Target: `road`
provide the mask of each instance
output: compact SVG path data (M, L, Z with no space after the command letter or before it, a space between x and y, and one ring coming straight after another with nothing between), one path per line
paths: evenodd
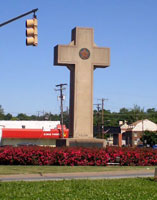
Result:
M40 174L42 173L36 174L28 174L10 175L0 175L0 181L4 182L5 181L44 181L51 180L55 181L62 180L83 179L109 179L126 178L145 177L153 177L154 175L154 170L142 170L140 171L131 170L127 171L117 171L99 172L91 172L73 173L58 173Z

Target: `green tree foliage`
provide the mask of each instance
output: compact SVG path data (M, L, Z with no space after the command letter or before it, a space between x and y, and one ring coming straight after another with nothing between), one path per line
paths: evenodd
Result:
M20 120L30 120L30 117L23 113L21 113L17 115L17 118Z
M155 132L145 131L141 139L144 144L149 145L152 147L153 145L157 144L157 132Z
M0 106L0 120L3 120L4 118L4 111L1 105Z
M157 123L157 110L154 108L150 108L145 111L143 111L145 110L139 107L141 106L134 105L133 108L129 109L124 107L119 110L119 112L112 112L109 110L103 110L103 114L104 126L108 126L117 127L119 126L119 121L127 121L128 124L130 124L138 120L144 119L148 119L155 123ZM43 115L33 115L29 116L29 115L23 113L19 113L17 116L13 116L9 113L5 115L2 107L0 104L0 120L45 120L60 121L61 117L60 118L60 114L44 113L41 114ZM93 115L93 123L95 127L97 127L98 130L102 124L102 110L99 111L99 112L96 110L94 110ZM69 126L69 114L67 111L63 113L64 117L64 123L68 128Z
M154 109L156 108L149 108L151 109L147 109L146 114L148 115L148 119L149 119L155 123L157 123L157 110Z
M103 114L104 120L104 126L115 126L115 127L119 126L119 121L127 121L128 124L130 124L138 120L144 119L148 119L154 122L155 123L157 123L157 112L155 108L151 108L146 111L138 106L136 105L134 105L134 107L130 109L124 107L119 110L119 112L112 112L109 110L104 110L104 116ZM94 125L101 124L101 110L98 114L98 111L94 110Z
M0 114L4 114L4 111L1 105L0 106Z
M9 113L5 115L4 118L6 120L11 120L13 116Z

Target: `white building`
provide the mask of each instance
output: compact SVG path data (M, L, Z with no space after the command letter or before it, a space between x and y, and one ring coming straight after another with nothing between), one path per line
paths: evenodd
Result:
M60 121L18 121L4 120L0 120L0 144L3 145L16 145L22 143L30 143L38 145L50 145L54 146L55 144L55 139L47 138L26 138L7 138L3 139L3 131L4 129L8 129L12 130L15 129L27 130L33 130L31 129L41 130L49 132L52 130L50 129L56 129L57 131L58 127L57 127L60 123ZM27 135L27 132L26 133Z
M42 129L48 131L48 130L56 128L59 123L60 125L60 121L18 121L4 120L0 120L0 129L3 128L14 128L18 129L16 128L22 129L20 128L31 129Z

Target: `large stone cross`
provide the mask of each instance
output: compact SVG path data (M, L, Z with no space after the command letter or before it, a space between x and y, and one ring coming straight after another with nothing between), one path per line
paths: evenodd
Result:
M72 30L72 42L68 45L57 45L54 49L54 65L62 65L67 66L70 71L70 136L75 138L82 139L93 138L93 72L95 68L104 68L110 65L110 48L105 48L97 47L94 42L94 34L92 28L81 28L77 27Z

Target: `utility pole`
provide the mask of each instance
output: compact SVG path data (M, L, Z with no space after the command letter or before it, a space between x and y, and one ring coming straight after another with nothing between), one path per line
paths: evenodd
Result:
M37 111L37 114L38 120L39 122L40 112L41 111Z
M102 104L93 104L97 106L97 110L99 114L100 109L100 105Z
M93 104L96 105L97 109L97 115L98 119L97 123L98 131L98 136L100 136L100 125L99 121L100 109L100 105L102 104L96 103L98 104Z
M66 84L60 84L55 86L60 88L55 90L58 91L60 91L60 96L59 96L61 103L61 124L62 134L62 138L64 138L63 124L63 102L64 98L63 94L63 90L67 89L62 86L68 85Z
M101 125L102 131L102 135L101 136L103 139L104 126L104 101L107 101L108 99L103 98L101 99L97 99L102 101L102 112L101 119L101 123L102 127Z

